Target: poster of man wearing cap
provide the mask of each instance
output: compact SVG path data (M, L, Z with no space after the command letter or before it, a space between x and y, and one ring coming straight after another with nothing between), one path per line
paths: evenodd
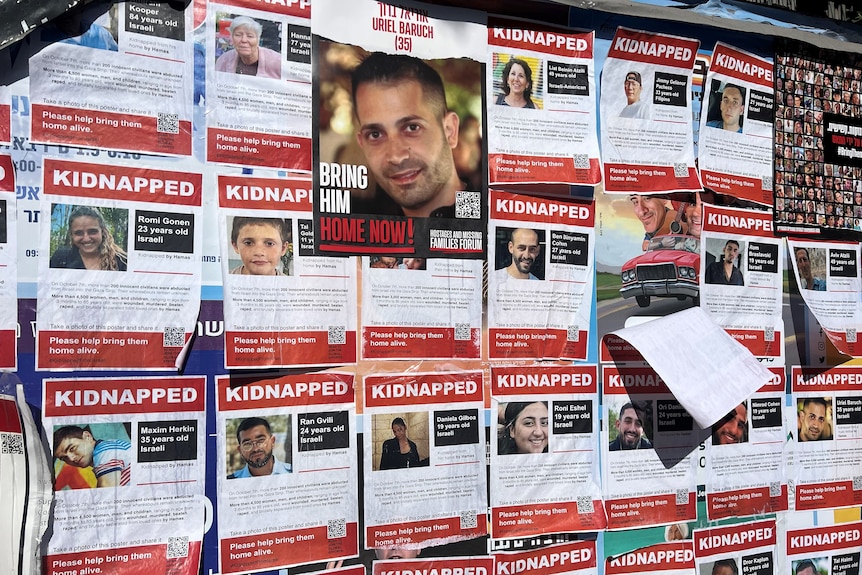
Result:
M619 117L623 118L644 119L649 119L650 115L649 101L641 101L641 93L643 88L642 77L640 73L636 71L631 71L626 74L624 84L624 89L627 101L627 105L620 112Z

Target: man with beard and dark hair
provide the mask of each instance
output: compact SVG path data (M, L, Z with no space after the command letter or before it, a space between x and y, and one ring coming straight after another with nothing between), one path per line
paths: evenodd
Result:
M541 279L531 272L540 254L539 236L535 230L523 228L512 229L508 246L508 251L511 256L511 261L509 265L496 271L498 281L502 283L510 279L523 279L536 280Z
M646 413L644 406L640 403L628 402L621 407L615 426L617 430L617 436L609 445L609 451L614 451L638 449L652 449L653 445L648 438L644 437L644 425Z
M272 433L270 424L265 418L251 417L242 421L237 429L236 434L239 454L246 464L243 468L226 476L229 479L255 477L291 473L292 469L290 464L278 460L273 453L276 438Z
M456 113L448 109L443 82L438 72L421 60L408 55L394 55L377 52L369 55L352 73L351 82L354 113L358 124L357 141L367 160L367 166L379 186L399 206L403 216L424 217L453 217L457 191L465 189L455 167L453 150L458 144L460 119Z

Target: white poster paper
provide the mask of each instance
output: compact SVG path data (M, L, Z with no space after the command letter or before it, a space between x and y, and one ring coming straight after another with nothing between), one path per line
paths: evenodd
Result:
M698 444L694 420L673 396L658 374L648 367L621 368L602 366L603 395L602 464L603 491L609 529L623 529L696 520L696 465L692 452Z
M860 276L860 244L856 242L818 242L793 240L787 239L795 277L803 299L826 335L839 352L855 357L862 355L862 349L857 341L857 334L862 325L862 280Z
M772 217L769 212L721 207L706 204L703 209L704 221L700 244L701 253L699 275L701 282L701 304L727 333L767 365L784 365L784 329L782 316L784 271L783 240L774 237Z
M50 44L30 60L30 95L32 106L31 140L35 142L171 155L188 156L192 154L192 97L194 84L192 43L187 41L192 25L192 8L184 10L170 3L119 2L96 20L81 35Z
M311 172L311 50L310 1L266 2L251 0L221 0L208 3L208 35L206 39L207 101L207 161L221 163L269 167Z
M53 454L55 499L52 534L45 559L46 574L79 573L105 573L113 571L164 572L192 575L198 573L204 525L205 437L205 376L111 379L48 379L44 381L43 420Z
M697 40L618 28L614 37L601 74L601 128L605 191L611 193L655 193L679 191L701 191L701 185L695 165L693 141L691 90L694 63L699 44Z
M412 257L373 256L362 258L362 359L479 359L481 351L482 313L482 262L477 260L431 259Z
M595 366L491 367L492 413L491 463L491 531L494 539L537 536L546 533L604 530L607 523L601 499L598 458L598 379Z
M183 362L183 351L195 329L200 300L202 176L190 168L183 171L44 158L41 209L44 219L40 246L36 365L41 369L173 369Z
M488 29L488 59L486 83L489 130L488 144L490 184L551 183L594 185L602 180L597 136L595 67L593 59L594 32L576 32L524 22L496 19L490 19Z
M773 62L719 42L713 52L705 85L704 104L701 111L698 145L698 162L704 186L716 192L772 207L773 150L772 146L774 105Z
M224 292L225 328L225 368L239 368L344 365L356 362L356 305L357 294L356 261L350 258L314 257L313 252L311 190L311 179L267 178L243 175L218 175L220 237Z
M217 382L219 557L220 572L224 574L256 572L315 562L345 559L358 554L358 506L354 388L352 375L337 373L320 373L264 379L258 377L238 378L218 377Z
M588 354L589 328L594 296L594 204L570 202L492 191L491 219L489 223L488 322L490 359L558 359L585 360Z
M484 425L480 418L483 411L482 371L451 372L380 375L369 375L364 378L364 438L365 548L392 548L416 549L483 536L487 531L487 495Z

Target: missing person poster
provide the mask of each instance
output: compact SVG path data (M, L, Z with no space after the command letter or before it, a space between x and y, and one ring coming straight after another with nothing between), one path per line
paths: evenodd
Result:
M202 176L190 168L182 171L45 158L43 164L43 185L40 210L44 217L39 252L36 361L39 369L173 369L181 363L197 319L200 299L201 223Z
M698 140L698 163L704 186L712 191L769 206L773 205L773 150L772 146L774 102L773 65L771 61L719 42L715 46L706 80Z
M784 329L782 316L784 269L783 241L774 237L772 217L769 212L715 206L706 204L703 209L703 229L700 241L700 256L699 268L701 305L709 311L713 319L755 356L768 363L784 365Z
M278 2L262 2L254 0L219 0L207 3L208 21L206 44L206 113L207 131L206 159L210 162L268 167L311 172L311 37L309 0L294 0Z
M488 157L490 184L551 183L595 185L601 182L601 171L597 136L595 66L593 58L594 32L576 32L527 22L491 19L488 24L488 49L486 79L486 96L489 130Z
M482 140L483 81L487 39L484 13L405 1L396 5L372 0L315 0L312 18L314 33L314 104L315 108L314 173L315 248L322 255L346 254L475 259L484 259L487 207Z
M787 510L789 504L785 460L786 438L784 424L784 397L786 381L784 367L769 369L773 374L772 380L714 424L711 429L711 437L706 456L706 508L709 520L767 514Z
M524 574L547 575L598 575L597 567L598 563L596 545L596 541L578 541L548 546L543 548L516 552L498 552L493 555L497 575L519 575Z
M602 461L603 493L609 529L615 530L692 521L696 519L696 465L692 453L699 443L695 421L678 402L658 374L648 367L619 368L606 365L602 367L603 400Z
M244 368L342 365L356 362L357 298L356 262L349 258L319 257L313 255L311 189L310 179L264 177L220 174L218 180L220 238L224 293L225 331L225 368Z
M777 232L821 238L859 241L862 236L862 190L858 186L862 171L862 63L859 54L829 50L803 42L777 38L775 62L775 85L776 113L774 129L775 151L775 179L774 212Z
M364 377L364 486L365 544L368 549L417 549L479 537L487 533L486 461L483 413L483 383L481 371L372 375Z
M805 304L817 320L823 332L838 351L854 357L862 355L862 349L857 342L857 334L862 325L862 309L859 304L862 281L860 274L860 244L856 242L837 243L793 240L787 239L795 279Z
M389 575L396 573L405 575L409 573L446 574L477 575L492 575L495 571L494 557L465 557L463 558L455 558L392 560L376 561L373 565L372 575Z
M826 369L795 366L791 367L791 387L793 406L797 417L788 417L788 435L792 437L788 478L796 484L795 507L797 511L857 506L862 502L862 488L859 484L859 469L862 464L862 367L845 365Z
M611 193L652 193L702 190L695 163L693 140L691 89L694 64L699 44L698 40L618 28L602 70L600 108L605 191Z
M491 459L491 532L494 539L530 537L547 533L597 531L605 528L607 523L601 499L601 486L595 479L599 477L598 448L598 375L596 365L560 366L491 367L492 418Z
M220 572L225 574L257 572L316 562L344 559L358 555L358 506L355 413L353 376L342 373L317 373L273 378L251 377L216 377L217 398L218 458L217 470Z
M205 376L173 377L150 378L46 379L43 385L43 421L53 458L55 501L53 512L53 529L44 561L45 573L51 575L118 572L169 573L192 575L198 573L205 518L204 486L205 476Z
M589 328L594 295L594 204L561 201L496 191L491 191L491 202L488 296L489 359L556 359L585 360L588 353Z
M777 563L780 556L777 545L779 539L775 519L695 530L694 535L695 560L699 575L732 575L742 573L749 575L773 575L779 573L789 573L779 569Z
M443 259L428 259L416 257L373 256L362 258L362 359L480 359L481 350L482 314L482 262L475 260Z
M17 366L17 325L18 321L17 276L17 248L17 206L15 182L15 169L10 155L0 153L0 369L16 370Z
M170 155L189 156L192 152L192 98L194 84L192 43L188 41L192 20L192 10L169 2L150 3L129 1L116 3L96 20L81 19L92 23L78 35L51 44L30 59L31 139L35 143L55 144Z
M672 542L654 544L612 557L606 557L604 574L609 575L647 575L657 572L673 575L701 575L696 572L694 552L691 541L674 541Z
M778 572L799 575L816 575L824 573L849 575L857 571L862 550L862 523L854 522L838 524L787 529L785 554L783 558L784 564Z

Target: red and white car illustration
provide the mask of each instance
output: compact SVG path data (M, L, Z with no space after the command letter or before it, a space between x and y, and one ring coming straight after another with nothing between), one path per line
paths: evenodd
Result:
M645 252L622 265L620 294L624 298L634 297L640 307L649 307L652 296L661 297L675 297L681 301L688 297L693 299L695 305L699 305L699 287L700 247L698 238L684 235L665 235L652 238Z

